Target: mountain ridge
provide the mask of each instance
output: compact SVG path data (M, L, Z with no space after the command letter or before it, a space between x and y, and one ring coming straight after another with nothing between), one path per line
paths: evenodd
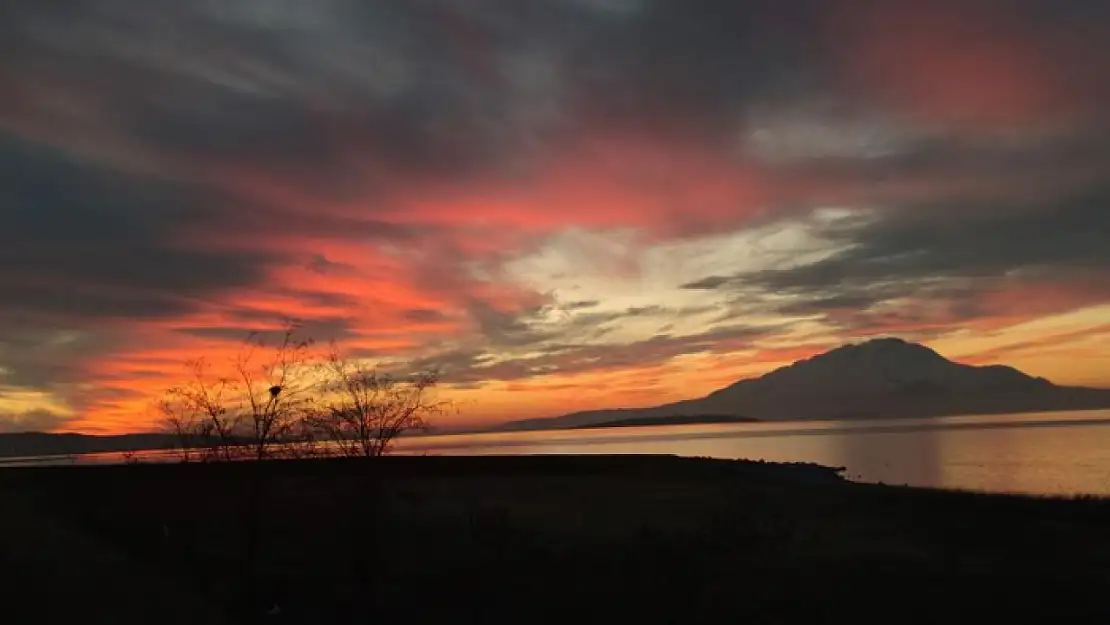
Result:
M0 458L7 458L99 453L124 452L171 448L177 445L176 439L170 434L158 433L138 433L115 435L98 435L71 433L53 433L29 431L25 432L0 433Z
M651 407L582 411L554 417L516 421L502 425L498 430L523 430L573 428L632 418L637 421L709 414L767 420L826 419L947 416L954 415L1110 408L1110 390L1059 386L1043 378L1030 376L1009 365L976 366L951 361L927 346L892 337L847 344L779 368L758 377L741 380L701 397Z

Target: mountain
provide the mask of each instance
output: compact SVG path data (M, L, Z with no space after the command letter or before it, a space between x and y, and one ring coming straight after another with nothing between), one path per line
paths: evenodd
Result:
M680 415L682 416L628 418L592 424L577 426L577 429L609 428L646 426L709 424L734 423L747 423L756 422L760 420L744 417L725 415Z
M165 434L132 434L109 436L100 436L76 434L57 434L38 432L22 432L20 433L0 433L0 458L6 458L24 456L41 456L133 451L176 447L177 443L172 436Z
M707 414L767 420L911 417L1110 408L1110 390L1058 386L1045 379L1029 376L1009 366L974 366L952 362L927 347L891 337L846 345L781 368L760 377L740 381L703 397L648 408L586 411L550 418L511 422L500 429L521 430L582 427L614 421L646 421Z

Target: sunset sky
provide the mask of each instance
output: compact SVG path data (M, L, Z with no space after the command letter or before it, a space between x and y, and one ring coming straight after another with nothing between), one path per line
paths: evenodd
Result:
M227 359L250 331L279 328L285 316L302 320L306 334L369 359L442 366L461 424L560 414L586 408L648 405L696 395L851 340L889 335L920 341L964 363L1007 363L1060 383L1110 387L1110 3L1051 0L788 0L697 2L686 0L91 0L83 2L34 0L0 5L0 430L50 429L105 433L152 428L150 401L180 378L189 358Z

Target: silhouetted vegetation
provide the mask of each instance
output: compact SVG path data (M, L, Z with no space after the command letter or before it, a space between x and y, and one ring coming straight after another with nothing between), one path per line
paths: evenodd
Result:
M434 399L432 392L440 378L434 370L398 373L383 372L361 360L344 358L335 346L325 357L312 353L312 342L296 338L297 327L289 326L273 346L253 335L226 369L220 373L206 358L187 362L188 380L170 389L159 405L166 431L175 437L183 462L197 458L207 461L256 460L321 456L380 456L389 452L396 437L407 431L426 428L431 417L445 413L450 403Z
M190 590L244 622L303 623L582 623L769 623L1106 622L1105 571L1110 558L1110 502L991 496L843 483L832 472L815 467L660 457L397 457L373 459L157 465L19 470L0 474L4 489L124 550L146 578ZM233 512L243 503L242 490L264 472L271 489L259 505L258 551L253 569L242 566L246 529ZM40 579L42 596L52 597L51 571L45 569L16 580L24 590ZM370 482L376 497L365 504L372 522L359 523L354 506ZM72 552L61 557L75 566L82 557Z
M324 368L324 392L319 406L311 414L307 422L312 430L321 433L342 456L376 457L388 453L395 438L405 431L426 428L429 417L444 413L450 404L430 398L430 391L439 380L437 372L421 372L402 378L381 372L358 361L344 359L334 350L327 358Z

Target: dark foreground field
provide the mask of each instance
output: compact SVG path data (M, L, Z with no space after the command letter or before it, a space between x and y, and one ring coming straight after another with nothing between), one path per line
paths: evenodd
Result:
M1110 623L1110 503L987 496L846 484L829 470L738 462L632 456L614 457L389 458L380 460L22 469L0 471L0 623L74 622L231 623L718 623Z

